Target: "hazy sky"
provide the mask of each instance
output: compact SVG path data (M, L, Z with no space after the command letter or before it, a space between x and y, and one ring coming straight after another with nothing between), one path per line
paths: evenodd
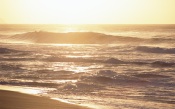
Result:
M33 24L38 23L55 24L175 24L175 0L0 0L0 23L12 23L16 24L20 23L29 24L27 23Z

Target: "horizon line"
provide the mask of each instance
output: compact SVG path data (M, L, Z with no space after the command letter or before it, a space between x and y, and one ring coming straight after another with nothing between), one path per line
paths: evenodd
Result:
M57 23L53 24L55 23L0 23L0 25L175 25L175 23L149 23L143 24L145 23L141 24L143 23L135 23L137 24L131 23L127 23L129 24L125 23L127 24L123 23L98 23L94 24L96 23L81 24L69 24Z

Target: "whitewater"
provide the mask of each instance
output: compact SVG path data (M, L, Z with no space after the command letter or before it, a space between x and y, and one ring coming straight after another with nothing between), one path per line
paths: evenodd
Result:
M0 25L0 85L7 86L16 86L41 89L40 95L50 97L56 99L63 100L67 102L88 106L97 109L173 109L175 106L175 25L9 25Z

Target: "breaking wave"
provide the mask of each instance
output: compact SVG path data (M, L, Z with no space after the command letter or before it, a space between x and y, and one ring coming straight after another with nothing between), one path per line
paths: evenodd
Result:
M15 53L20 52L20 51L12 49L4 48L0 48L0 54L2 54Z
M146 62L130 61L125 61L114 58L110 58L105 60L100 59L96 59L90 58L91 59L87 58L88 59L84 58L75 58L59 57L48 57L50 58L43 59L43 61L50 62L76 62L91 63L95 63L110 64L118 65L123 64L128 64L143 65L150 65L154 67L171 67L175 65L175 63L173 62L156 61L150 62Z
M17 34L12 36L7 39L10 41L16 42L14 41L21 42L39 43L48 43L71 44L112 44L121 42L124 43L128 42L137 43L143 42L144 40L140 38L116 36L104 34L103 33L87 32L76 32L62 33L46 32L41 31L37 32L30 32L22 34Z
M38 31L33 31L35 32L30 32L19 34L14 35L10 36L6 36L2 38L1 42L10 43L29 43L48 44L140 44L162 44L173 44L174 40L175 40L173 36L173 38L166 38L162 37L156 38L152 38L134 37L125 36L111 35L102 33L92 32L77 32L59 33L52 32Z
M152 53L156 53L165 54L175 54L175 48L167 48L153 47L144 46L140 46L135 49L142 52Z
M116 58L112 58L114 57L104 59L92 57L88 58L79 57L77 58L73 58L61 56L57 56L41 57L36 56L30 51L22 51L14 49L8 48L0 48L0 54L3 55L1 56L6 55L6 56L6 57L0 57L0 61L34 61L51 62L71 62L78 63L76 62L87 63L105 64L121 65L123 64L127 65L125 64L145 65L151 65L153 67L170 67L175 66L175 63L173 62L163 61L155 60L151 62L137 61L129 61L123 60ZM152 53L166 53L173 54L175 53L175 49L174 48L164 49L166 48L152 47L140 46L135 49L138 51ZM0 66L0 67L4 69L6 67L8 68L12 66ZM9 56L10 56L10 58L8 57L7 56ZM14 57L11 57L12 56Z

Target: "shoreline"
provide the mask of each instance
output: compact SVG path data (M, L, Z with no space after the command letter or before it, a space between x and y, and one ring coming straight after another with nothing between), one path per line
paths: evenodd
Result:
M73 104L71 104L63 102L56 100L51 99L47 97L31 95L32 94L27 94L14 91L5 90L0 89L0 109L90 109L90 108L77 105Z
M55 90L53 89L46 89L31 87L14 86L8 85L0 85L0 109L92 109L92 108L87 105L87 106L80 105L72 103L62 100L58 98L51 98L47 96L43 96L42 94L46 93L51 90ZM29 105L24 106L23 104L35 104L35 107L32 107ZM44 104L44 107L41 105ZM11 105L11 107L7 106L10 105ZM40 105L40 107L36 106L39 105ZM23 108L20 107L23 106ZM44 103L43 101L44 99ZM40 101L42 102L39 102ZM46 108L45 107L46 105ZM36 107L38 108L35 108Z

